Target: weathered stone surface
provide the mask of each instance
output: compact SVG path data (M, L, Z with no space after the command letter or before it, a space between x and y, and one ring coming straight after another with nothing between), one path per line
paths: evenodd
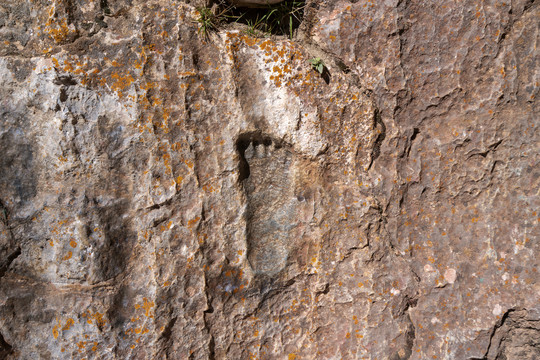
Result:
M540 223L539 52L539 1L428 2L424 1L307 1L303 23L292 40L284 36L256 39L243 32L241 24L230 24L207 38L198 33L196 1L45 1L2 1L0 8L0 357L15 359L436 359L536 359L539 355L540 285L538 281ZM322 75L312 69L309 60L320 56L327 67Z

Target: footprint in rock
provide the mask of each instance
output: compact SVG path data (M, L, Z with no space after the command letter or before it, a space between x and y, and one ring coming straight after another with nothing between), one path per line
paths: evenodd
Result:
M238 142L238 148L241 160L240 169L240 181L242 182L247 199L247 229L248 259L253 270L258 274L272 275L277 273L285 267L289 251L293 242L291 238L292 230L298 226L298 205L306 200L303 196L295 196L295 169L293 153L287 148L267 137L257 136L250 136Z

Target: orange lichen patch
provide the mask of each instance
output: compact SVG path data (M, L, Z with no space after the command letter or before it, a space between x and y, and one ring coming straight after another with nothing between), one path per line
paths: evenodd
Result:
M147 317L151 317L150 314L151 309L155 306L155 303L152 301L148 301L148 300L145 296L143 299L143 303L142 307L145 311L145 316Z
M86 311L88 312L81 314L81 317L86 318L88 324L92 324L94 323L94 321L97 326L101 327L106 324L106 320L103 317L104 314L102 313L97 312L97 311L93 313L89 310Z
M204 233L198 235L198 240L199 244L203 244L208 238L208 235Z
M165 231L171 229L173 226L173 222L171 221L170 220L167 224L161 225L160 229L162 230L160 231ZM161 255L166 251L163 249L161 249L159 253L159 255Z
M65 65L63 69L63 71L68 72L74 72L75 68L73 66L68 60L64 60L64 65Z
M164 120L167 121L170 117L170 109L165 107L162 110L162 115Z
M70 241L70 245L73 249L74 248L77 246L77 242L72 239Z
M85 349L86 345L89 342L82 341L80 341L76 344L79 349L77 350L80 352Z
M71 326L75 325L74 324L74 320L72 318L68 318L66 321L66 323L62 328L63 332L65 330L69 330Z
M148 81L140 84L140 89L145 91L157 88L158 87L158 83L150 81Z
M184 163L191 169L193 168L194 164L192 161L188 160L184 160Z
M63 260L69 260L72 256L72 251L68 251L66 255L61 259Z
M137 60L133 61L133 66L137 69L142 69L143 65L146 61L146 59L140 59L142 60Z
M122 75L117 73L118 72L111 73L111 77L114 81L112 85L111 84L111 88L114 92L115 90L119 96L122 97L122 91L129 87L135 80L131 74L126 74Z
M200 216L197 216L196 218L189 220L187 225L189 229L190 228L193 228L197 223L200 219Z
M61 327L60 321L57 318L57 323L53 328L52 330L53 336L56 340L57 339L59 335L59 330Z
M288 360L295 360L297 358L296 354L292 353L291 352L288 356Z
M60 19L56 19L51 16L48 21L47 21L43 30L46 33L57 43L60 43L68 38L72 34L76 33L74 26L68 26L67 19L65 18Z
M217 191L212 185L208 184L202 186L203 191L211 193Z

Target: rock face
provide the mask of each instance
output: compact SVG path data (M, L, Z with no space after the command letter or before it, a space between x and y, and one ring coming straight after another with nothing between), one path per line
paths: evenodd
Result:
M13 359L540 359L540 244L539 28L540 2L532 0L492 1L307 1L303 21L294 37L252 38L241 24L231 24L206 37L199 34L195 1L155 1L6 0L0 3L0 358ZM326 70L320 75L308 62L316 56L324 60Z

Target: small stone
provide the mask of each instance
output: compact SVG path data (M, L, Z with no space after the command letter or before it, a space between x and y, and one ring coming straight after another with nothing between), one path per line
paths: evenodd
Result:
M445 271L444 276L445 280L450 284L452 284L455 282L457 274L456 275L456 270L452 268L450 268Z

